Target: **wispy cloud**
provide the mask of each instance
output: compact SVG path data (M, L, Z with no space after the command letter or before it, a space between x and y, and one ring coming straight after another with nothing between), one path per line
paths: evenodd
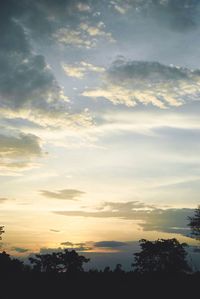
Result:
M77 65L62 64L62 67L66 75L70 77L74 77L80 79L81 79L86 75L91 72L100 73L104 72L106 70L102 67L93 65L93 64L84 61L80 61L82 62L75 64Z
M48 198L60 199L65 200L76 200L86 192L84 192L79 190L71 189L62 189L64 190L59 190L55 192L50 191L46 190L41 190L40 193L44 196Z

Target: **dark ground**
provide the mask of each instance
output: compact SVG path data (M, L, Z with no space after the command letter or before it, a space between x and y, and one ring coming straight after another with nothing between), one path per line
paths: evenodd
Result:
M43 298L95 298L150 298L196 298L200 298L200 274L184 275L161 275L157 274L152 275L140 276L133 273L117 274L113 274L97 273L99 274L84 273L77 275L73 275L67 276L66 274L54 275L56 274L49 275L42 273L37 274L29 273L21 275L5 277L1 277L0 298L5 299L25 298L27 299L32 298L36 299Z

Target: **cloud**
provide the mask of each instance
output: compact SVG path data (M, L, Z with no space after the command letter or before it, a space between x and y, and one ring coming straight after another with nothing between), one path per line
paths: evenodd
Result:
M41 139L34 135L22 133L18 131L14 130L5 130L0 129L0 169L4 170L8 169L14 171L18 169L22 169L31 168L37 165L32 162L33 159L42 157L44 154L41 144Z
M62 67L66 75L80 79L81 79L90 72L102 73L106 70L102 67L96 66L87 62L83 61L82 60L79 64L75 65L66 64L62 64Z
M44 247L40 248L39 253L40 254L51 254L55 252L62 252L63 250L63 248L59 247L55 248L51 248Z
M103 248L116 248L124 246L127 246L127 243L118 241L102 241L94 243L95 248L96 247Z
M83 47L90 48L95 46L96 44L94 40L92 40L84 38L84 37L81 31L77 30L73 30L70 28L60 28L54 35L54 37L59 43L70 46Z
M132 1L127 0L123 1L112 1L113 8L118 12L122 14L127 13L133 14L134 12L142 18L147 18L152 19L162 25L170 28L177 31L183 31L195 29L198 23L199 3L198 1L189 0L166 0L148 1L140 0Z
M85 91L81 95L92 98L104 98L115 104L123 104L127 106L134 106L138 104L145 104L143 105L151 104L162 109L172 106L178 107L189 101L197 100L199 96L200 78L200 74L199 70L192 70L171 65L169 66L156 62L138 61L127 61L120 57L119 59L115 61L105 74L104 82L102 87Z
M74 250L78 252L82 252L89 251L93 249L91 246L92 242L90 242L90 245L85 242L81 243L74 243L68 241L60 243L60 245L63 247L51 248L45 248L45 247L40 249L40 254L45 254L49 253L50 254L54 252L60 252L64 250L65 249L70 250L68 251Z
M108 41L112 42L116 41L113 38L111 33L109 32L105 32L104 30L106 26L105 25L103 22L99 22L95 25L97 26L90 25L89 23L82 23L80 24L80 28L84 31L88 33L89 36L94 37L105 37Z
M6 203L5 202L9 199L7 198L0 198L0 204Z
M109 42L113 42L115 41L111 33L104 30L105 26L106 25L102 22L97 22L99 23L90 25L92 24L85 22L84 24L83 22L74 28L74 27L69 25L69 23L67 26L60 28L55 32L53 36L58 42L67 46L72 46L80 48L84 48L88 49L96 47L99 41L100 40L105 39Z
M78 2L77 5L77 9L81 12L90 12L91 11L91 7L89 5L82 2Z
M90 251L92 248L92 242L90 242L90 244L85 243L87 242L78 243L74 243L67 241L65 242L60 243L60 245L67 247L68 250L73 250L82 252L83 250L83 252L86 251Z
M54 192L46 190L41 190L40 193L44 196L48 198L62 199L67 200L75 200L84 194L85 194L85 192L73 189L66 189L62 190L58 190L57 192Z
M126 14L129 7L126 3L120 3L120 4L114 1L109 2L111 3L111 4L117 12L123 15Z
M36 17L42 21L42 14L45 14L45 19L47 23L50 11L53 7L53 2L48 10L46 1L41 1L41 5L33 4L29 6L25 5L27 1L25 0L24 6L16 3L10 3L10 1L2 6L1 14L0 27L1 40L0 57L1 72L0 81L0 114L2 118L9 119L17 119L27 120L45 127L74 126L82 126L89 121L88 115L83 112L79 112L74 113L70 110L69 103L69 99L62 88L57 81L50 66L46 63L45 58L32 48L32 44L35 44L35 37L32 33L32 30L36 29L31 21ZM38 36L42 35L41 30L48 26L44 24L44 28L40 24L39 20L41 33L37 31ZM45 6L44 12L41 8Z
M100 218L115 218L127 220L131 220L138 221L138 225L145 231L155 231L175 233L186 235L189 235L188 220L189 216L193 215L194 210L189 208L174 208L160 209L155 207L151 205L140 204L137 202L129 202L121 203L111 202L107 202L98 209L91 211L81 211L77 210L73 211L54 211L53 213L60 215L67 216L87 217Z
M74 244L71 242L68 241L60 243L60 245L68 246L73 247Z
M162 0L158 1L155 1L148 5L150 6L146 8L144 8L145 12L148 8L152 14L152 16L156 16L159 19L164 19L163 21L169 26L176 30L185 30L192 29L195 27L197 14L199 8L199 4L198 1L176 0L178 1L168 0Z
M16 251L18 253L25 253L29 251L29 249L18 247L12 247L11 249L12 251Z
M79 48L83 48L90 49L96 47L100 41L104 40L112 43L115 42L114 38L113 38L111 33L105 31L105 24L102 22L93 22L91 25L90 22L80 22L81 19L80 19L76 21L80 23L79 24L75 26L74 26L73 22L72 24L68 24L64 27L59 28L53 35L53 37L57 42L66 46L74 47Z
M41 156L42 154L42 150L40 144L40 139L37 137L31 134L26 134L20 133L16 136L8 136L1 134L0 135L0 154L6 156L6 157L10 157L37 156Z

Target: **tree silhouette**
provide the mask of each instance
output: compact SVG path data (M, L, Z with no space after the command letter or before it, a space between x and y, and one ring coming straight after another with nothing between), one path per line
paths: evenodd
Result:
M5 231L4 230L4 226L0 226L0 240L2 240L1 234L2 235Z
M194 212L194 216L192 217L187 217L189 218L189 222L188 226L190 227L192 234L192 235L196 240L200 241L200 206L198 206L198 207Z
M114 270L114 273L120 274L124 273L123 268L122 270L122 265L121 264L117 264Z
M0 274L2 275L6 274L10 274L21 273L23 271L24 267L23 262L22 262L17 259L11 259L10 255L3 251L4 252L0 253Z
M112 272L109 266L106 266L103 271L103 272L107 274Z
M84 256L80 256L75 250L69 251L66 249L62 252L54 252L51 254L38 254L34 256L36 257L30 257L29 260L32 265L33 263L33 270L41 272L48 272L48 273L52 272L73 273L82 272L83 270L83 264L89 262L89 259L85 258Z
M58 253L59 257L60 263L62 266L62 272L72 273L81 272L85 269L83 269L83 264L88 262L91 260L84 257L85 256L81 256L74 250L70 251L66 249L62 252Z
M186 259L187 253L184 248L188 245L184 243L180 243L174 238L172 239L159 239L152 242L144 239L140 240L141 252L135 254L135 263L132 264L132 266L136 267L135 271L141 273L157 272L168 273L177 273L191 270L187 263Z
M46 273L55 272L59 272L59 260L58 253L55 253L55 252L51 254L36 254L35 257L30 257L29 260L32 265L33 263L33 270L37 272L48 272Z

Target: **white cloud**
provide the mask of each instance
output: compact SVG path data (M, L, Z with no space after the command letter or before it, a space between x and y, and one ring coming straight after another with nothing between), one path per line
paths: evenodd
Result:
M84 3L80 2L78 4L77 2L77 7L78 11L83 12L90 12L91 11L91 7L88 5Z
M91 24L84 22L86 23L80 23L75 29L70 26L61 28L54 34L54 37L59 43L70 46L83 47L89 49L97 46L99 39L105 39L109 42L113 42L115 41L111 33L104 30L105 26L103 22L100 22L94 25L89 25Z
M83 61L79 62L81 63L75 65L67 64L62 64L62 67L67 76L74 77L80 79L82 79L88 72L92 72L101 73L105 71L106 70L102 67L96 66L87 62Z

